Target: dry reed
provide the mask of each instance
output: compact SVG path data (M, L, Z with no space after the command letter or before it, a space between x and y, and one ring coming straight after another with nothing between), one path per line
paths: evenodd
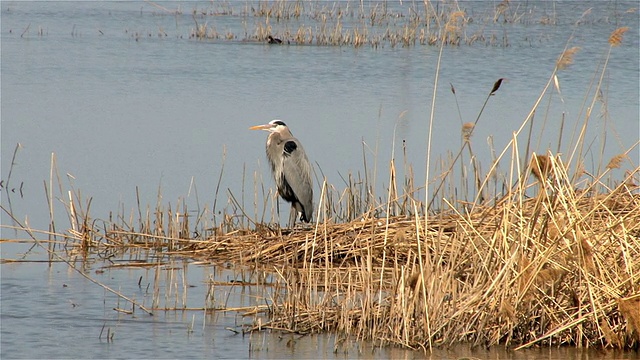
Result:
M247 311L247 316L268 311L271 316L244 331L271 329L291 331L302 334L333 331L342 339L370 340L413 348L426 348L464 342L485 346L504 344L509 346L564 345L637 348L639 343L637 304L640 291L640 196L638 187L629 187L630 179L640 177L640 169L636 167L620 185L605 192L595 192L596 185L580 189L573 185L560 156L535 155L528 169L538 179L540 196L528 198L525 191L532 186L521 181L503 196L485 204L475 204L470 212L462 213L451 203L449 209L427 215L408 209L417 205L412 198L396 211L405 215L375 216L376 212L365 212L357 219L339 224L328 218L309 228L282 229L274 225L258 224L252 229L223 224L194 233L185 206L178 211L158 207L134 227L124 223L101 223L78 214L77 229L68 231L66 247L82 249L73 256L86 256L85 247L94 252L115 251L119 252L152 251L162 258L177 256L202 262L221 263L233 262L237 266L275 273L274 291L264 297L267 307ZM175 290L163 298L156 288L151 309L181 308L185 302ZM227 309L226 305L217 302L206 305L203 309ZM164 282L180 284L169 273ZM322 203L327 204L329 195L323 190ZM142 263L128 262L125 266L148 266Z

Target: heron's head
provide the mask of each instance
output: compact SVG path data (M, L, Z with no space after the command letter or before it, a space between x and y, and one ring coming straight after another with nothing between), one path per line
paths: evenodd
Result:
M283 121L279 120L275 119L277 120L273 120L266 124L253 126L248 129L253 130L263 130L268 131L272 133L276 132L280 133L284 131L289 131L287 126Z

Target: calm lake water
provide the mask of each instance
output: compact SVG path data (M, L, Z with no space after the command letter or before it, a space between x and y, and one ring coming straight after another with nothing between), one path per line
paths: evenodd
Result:
M251 13L252 2L37 2L5 1L1 2L1 155L2 205L34 229L48 229L49 207L45 193L53 173L55 197L66 198L68 190L80 191L84 200L91 198L91 216L106 219L111 211L129 213L140 202L143 207L182 202L210 208L221 173L219 201L226 204L228 192L236 195L253 216L254 186L273 187L264 158L265 133L248 131L248 127L278 118L287 122L327 181L340 189L347 173L363 173L363 150L370 165L377 163L377 191L383 195L394 143L398 162L405 141L407 161L414 166L416 181L424 183L429 120L440 47L423 45L338 46L292 45L272 46L254 39L256 28L266 20ZM511 1L511 13L522 17L514 23L491 22L498 2L458 2L472 19L467 36L481 32L488 41L443 48L439 73L432 137L432 166L459 148L461 123L474 122L496 79L506 79L484 110L472 139L477 158L488 169L494 147L500 153L529 113L553 71L554 65L565 46L581 48L570 67L557 75L561 91L550 90L537 114L531 151L556 150L559 124L565 118L562 153L568 154L574 129L583 123L609 50L608 37L618 27L629 26L621 46L612 48L586 136L586 168L593 169L615 155L631 149L628 161L611 173L615 181L640 164L637 143L639 139L639 22L636 1L559 2ZM334 354L333 336L292 337L265 333L241 336L232 332L248 320L233 312L204 315L202 311L123 314L112 309L126 304L62 264L24 263L1 264L1 358L246 358L423 358L424 354L396 349L374 349L365 344L348 344ZM180 287L189 284L185 306L202 307L210 278L228 282L240 273L178 261L178 270L104 268L107 264L96 262L85 265L90 276L130 297L149 303L152 297L146 285L166 287L164 302L172 296L166 274L178 275ZM632 358L638 354L548 349L514 353L495 348L485 353L459 348L434 354L432 358L487 357L503 359L528 358ZM7 239L27 239L2 212L1 256L3 260L22 258L32 261L47 259L46 251ZM360 25L359 6L374 7L377 2L308 2L306 10L341 7L357 15L344 17L345 27ZM400 14L373 32L400 28L409 16L412 2L386 1L390 13ZM271 19L272 32L279 37L304 25L319 33L318 22L305 15L289 23ZM251 306L253 289L223 286L219 295L238 306ZM193 39L195 10L197 21L222 34L232 34L232 39ZM54 201L54 215L59 227L65 228L66 212L60 201ZM156 271L165 279L158 286ZM517 141L527 143L524 131ZM553 24L540 23L551 17Z

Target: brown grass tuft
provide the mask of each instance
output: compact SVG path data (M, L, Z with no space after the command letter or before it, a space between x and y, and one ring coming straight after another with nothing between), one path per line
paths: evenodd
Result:
M550 174L552 167L552 162L548 155L535 155L531 161L531 171L534 176L540 181L547 178Z
M413 290L417 288L417 286L421 285L421 281L422 277L420 273L414 273L406 280L406 284L407 288Z
M618 309L624 318L627 322L628 329L627 333L638 341L640 341L640 298L637 294L635 297L623 298L617 300Z
M619 46L622 42L624 33L628 31L630 27L620 27L613 31L610 36L608 41L611 45L612 46Z
M596 274L597 269L594 263L594 257L593 259L594 252L593 247L585 237L583 236L581 231L577 231L576 236L579 240L581 251L583 257L583 261L586 269L592 274Z

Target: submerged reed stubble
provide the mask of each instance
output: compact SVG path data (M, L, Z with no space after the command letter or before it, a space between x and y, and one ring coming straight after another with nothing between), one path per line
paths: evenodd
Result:
M259 2L257 6L250 7L245 4L239 9L234 10L230 5L225 10L193 11L194 26L189 37L201 39L220 39L250 41L266 41L268 35L281 38L285 43L294 45L298 44L326 46L359 46L368 45L375 48L387 46L444 45L452 46L480 44L503 47L512 46L507 26L526 24L548 25L557 23L556 14L551 15L546 11L504 1L484 11L475 11L471 8L463 8L458 2L438 2L428 1L390 4L386 1L354 4L347 2L309 2L278 0L269 2ZM222 16L243 17L244 34L235 34L229 31L223 36L216 30L215 25L207 26L208 18L213 23ZM490 28L488 24L500 24L500 29ZM612 36L611 41L615 42L618 36ZM249 28L251 22L254 29Z

